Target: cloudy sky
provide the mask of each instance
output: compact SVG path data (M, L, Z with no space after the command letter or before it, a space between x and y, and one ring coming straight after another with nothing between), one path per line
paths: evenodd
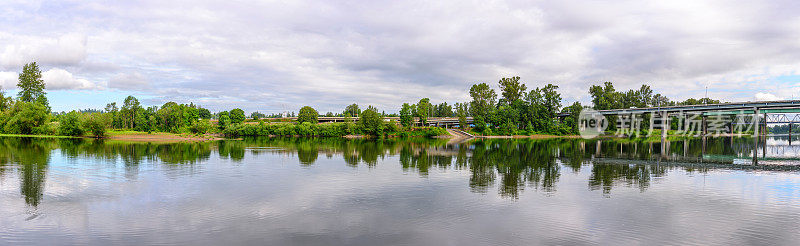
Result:
M469 85L484 81L494 86L501 77L520 76L530 89L549 83L558 84L567 104L576 101L588 102L587 87L605 81L614 81L618 89L630 89L645 83L674 100L703 96L707 86L709 96L729 101L800 98L800 2L794 1L485 1L201 1L88 1L58 1L0 0L0 84L7 94L15 94L16 77L24 63L36 61L40 64L54 110L101 107L132 94L150 106L170 101L198 103L215 111L239 107L247 111L276 112L297 110L301 105L311 105L322 111L340 111L349 103L372 104L388 112L397 110L401 103L428 97L435 103L467 101Z

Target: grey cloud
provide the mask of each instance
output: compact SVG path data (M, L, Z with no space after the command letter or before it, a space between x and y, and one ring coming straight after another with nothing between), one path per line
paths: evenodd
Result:
M349 103L371 104L388 111L395 111L401 103L429 96L434 102L466 100L469 86L480 81L495 84L500 77L520 75L531 89L549 82L559 84L564 97L586 101L588 85L604 81L614 81L620 89L636 88L642 83L651 84L655 90L677 99L703 95L675 91L676 85L695 90L706 84L735 85L743 90L760 89L752 79L778 67L787 74L799 74L800 22L796 17L798 3L766 1L721 2L671 1L643 5L638 1L607 2L585 1L531 1L467 2L391 1L343 2L312 1L243 3L142 1L105 3L77 1L29 6L1 3L0 8L37 16L33 19L10 17L0 20L0 63L4 66L18 66L24 59L36 58L55 66L68 66L74 74L92 81L108 81L111 88L135 91L135 95L150 96L154 102L198 100L213 109L228 109L237 105L248 111L277 112L309 104L321 111L339 111ZM136 84L139 79L121 77L121 73L145 76L150 86L144 89ZM748 100L754 95L740 95L737 99Z

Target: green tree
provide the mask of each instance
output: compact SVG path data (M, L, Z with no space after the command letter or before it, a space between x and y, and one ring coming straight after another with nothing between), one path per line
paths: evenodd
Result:
M494 90L489 87L486 83L474 84L470 89L470 96L472 97L472 101L470 103L470 108L472 116L474 117L478 116L485 117L486 115L495 105L497 96Z
M238 124L244 122L245 118L244 110L237 108L230 111L230 123L233 124Z
M365 134L369 135L378 136L382 135L383 129L383 116L379 113L377 109L369 105L368 109L364 110L360 115L358 123Z
M309 106L305 106L300 109L297 119L299 123L309 122L315 125L318 121L318 112L313 108Z
M469 110L468 105L467 103L457 103L455 104L456 110L456 116L457 116L459 120L459 124L460 128L465 129L468 127L467 118Z
M411 113L411 107L408 103L404 103L401 108L400 113L400 122L403 127L410 127L413 123L413 117Z
M0 87L0 112L4 111L10 108L13 104L13 100L11 97L7 97L6 98L5 93L2 89L2 87Z
M19 81L17 85L20 89L18 96L18 100L26 102L38 102L46 107L48 106L45 89L45 84L42 78L41 72L36 62L34 62L24 65L22 73L19 74Z
M423 125L427 125L427 119L430 114L432 110L432 106L429 98L422 98L416 105L416 114L415 116L419 118L419 122Z
M354 117L358 117L360 115L361 111L356 103L354 103L352 104L347 106L344 111L343 113L345 114L348 113L352 116Z
M223 130L228 127L231 123L229 114L226 111L225 114L220 114L218 121L218 128L222 130Z
M438 112L434 115L437 117L452 117L453 115L453 110L452 106L449 105L445 102L443 102L436 107L436 112Z
M32 134L38 128L44 127L49 121L51 115L49 109L45 106L39 103L22 101L18 101L0 117L0 122L4 121L3 124L3 129L6 133L23 134Z
M198 110L198 115L200 119L211 119L212 116L209 110L205 108L199 107Z
M84 133L83 127L81 125L81 114L76 111L72 111L62 116L59 122L59 127L58 131L60 135L71 136L78 136Z
M525 93L527 89L526 85L520 82L520 77L517 76L509 78L503 78L498 82L500 88L502 92L503 99L509 104L515 101L523 98Z
M122 127L124 128L133 129L135 126L135 120L136 116L141 109L140 102L135 97L131 96L127 96L124 100L123 105L119 112L121 116L122 122Z
M88 114L85 114L82 125L85 126L86 130L97 138L104 137L106 134L106 130L111 121L110 115L103 113L92 113Z

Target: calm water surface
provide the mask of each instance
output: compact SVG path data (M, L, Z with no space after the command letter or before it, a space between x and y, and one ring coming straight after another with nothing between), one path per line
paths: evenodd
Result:
M756 149L752 139L728 138L669 142L662 154L660 143L646 143L621 140L479 140L457 143L435 140L258 139L201 143L156 144L64 139L0 138L0 245L62 245L66 244L119 245L171 244L194 245L534 245L546 244L573 245L687 244L706 245L754 244L799 245L800 236L800 149L786 139L770 139ZM760 158L757 165L752 164L753 153Z

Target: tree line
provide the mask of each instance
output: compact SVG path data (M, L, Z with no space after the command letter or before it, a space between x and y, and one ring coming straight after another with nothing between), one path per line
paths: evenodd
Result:
M578 133L577 118L580 111L587 107L576 102L564 108L558 85L550 84L530 89L519 77L502 78L497 82L498 92L486 83L475 83L469 89L470 101L450 104L443 102L435 104L428 98L423 98L416 102L402 104L398 113L387 114L372 106L362 110L356 103L346 106L342 112L321 114L311 106L304 106L298 112L296 121L284 126L265 126L268 122L287 115L279 114L266 115L257 111L246 116L244 110L237 108L212 114L209 110L193 103L183 104L168 102L160 106L144 107L136 97L128 96L119 105L115 102L110 103L102 110L79 110L52 114L45 91L46 87L37 64L33 62L24 66L17 85L20 90L15 99L0 92L0 132L10 134L69 135L74 136L89 134L102 137L108 129L122 129L146 132L204 133L222 133L234 136L245 135L282 135L287 132L293 135L343 135L354 134L377 135L427 135L431 132L442 133L423 129L423 133L413 131L427 125L429 117L457 117L461 128L481 135L523 135L540 134L569 135ZM645 85L635 90L617 91L611 81L591 86L588 91L592 99L592 108L597 110L642 107L715 103L720 102L707 98L672 101ZM346 118L345 123L322 127L313 126L321 116L337 116ZM399 122L385 121L384 117L400 117ZM559 113L569 113L568 117L558 118ZM472 122L468 122L467 117L472 117Z

